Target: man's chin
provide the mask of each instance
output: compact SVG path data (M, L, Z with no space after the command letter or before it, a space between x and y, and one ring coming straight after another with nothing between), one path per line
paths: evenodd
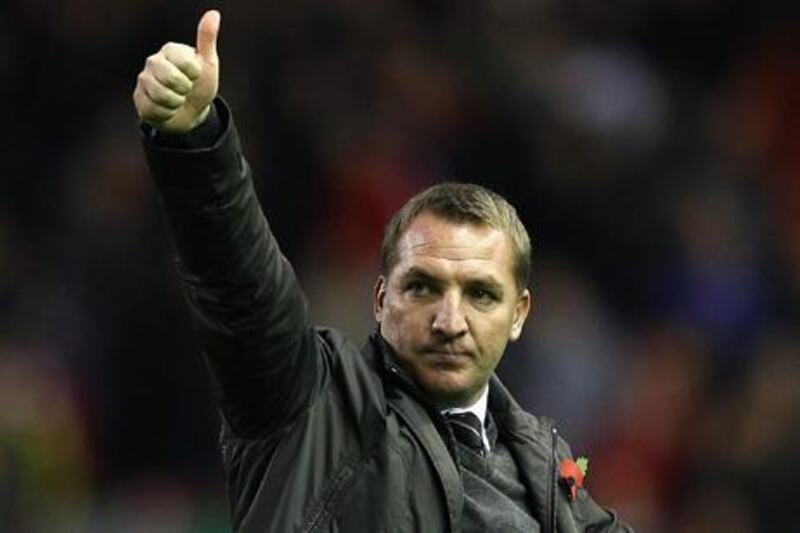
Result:
M441 407L467 405L473 403L476 392L475 385L464 368L454 369L437 367L423 369L414 375L417 384L434 404Z

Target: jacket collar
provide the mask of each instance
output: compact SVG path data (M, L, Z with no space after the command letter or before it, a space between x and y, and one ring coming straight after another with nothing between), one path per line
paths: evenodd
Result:
M543 531L555 531L556 479L557 462L556 451L556 433L551 421L545 418L534 417L523 410L496 375L491 375L489 387L489 409L497 424L499 437L509 449L516 460L521 479L527 490L532 511L543 527ZM454 450L455 444L443 418L399 364L393 349L377 330L369 337L369 342L384 380L403 390L407 395L396 396L387 391L387 401L406 421L423 444L436 468L445 489L452 524L458 524L463 503L463 490L457 468L457 455Z
M557 458L556 454L557 434L552 422L548 419L533 416L523 410L496 376L492 376L490 383L489 407L497 423L501 439L509 448L517 463L521 480L526 487L532 511L541 524L544 532L555 531L555 510L557 494L556 481Z
M368 347L377 359L377 365L383 381L388 407L401 419L420 443L434 468L443 489L451 532L456 533L460 531L460 525L463 508L463 485L456 461L455 444L452 435L440 413L425 398L422 392L403 370L398 363L390 345L376 332L368 339Z
M510 433L531 434L542 434L542 421L530 415L523 410L497 376L493 374L489 382L489 408L499 425ZM377 328L369 337L368 343L377 359L378 368L384 379L388 379L399 384L410 393L428 410L432 412L438 412L437 408L427 400L423 392L410 377L400 364L393 348L382 336Z

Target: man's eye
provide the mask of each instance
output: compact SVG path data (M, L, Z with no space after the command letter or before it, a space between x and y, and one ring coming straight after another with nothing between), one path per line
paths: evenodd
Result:
M471 299L481 305L488 305L493 303L497 301L497 298L495 294L488 290L478 288L470 290L469 295Z
M415 281L409 283L406 287L406 291L410 293L415 296L426 296L432 294L432 287L427 283L420 281Z

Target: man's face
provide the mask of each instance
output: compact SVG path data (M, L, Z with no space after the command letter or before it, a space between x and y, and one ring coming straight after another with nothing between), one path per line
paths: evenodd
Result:
M386 278L380 277L376 283L374 309L383 336L394 349L401 364L432 401L440 406L467 405L476 401L502 356L508 341L518 339L530 307L530 292L526 289L520 295L513 273L512 248L504 231L478 225L448 222L430 213L421 213L410 224L399 240L397 247L397 263Z

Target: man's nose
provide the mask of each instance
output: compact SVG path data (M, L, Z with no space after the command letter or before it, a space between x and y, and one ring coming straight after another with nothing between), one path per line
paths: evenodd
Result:
M436 313L433 320L432 329L436 332L448 337L456 337L464 334L467 330L467 320L462 308L462 302L460 297L456 294L445 294L436 309Z

